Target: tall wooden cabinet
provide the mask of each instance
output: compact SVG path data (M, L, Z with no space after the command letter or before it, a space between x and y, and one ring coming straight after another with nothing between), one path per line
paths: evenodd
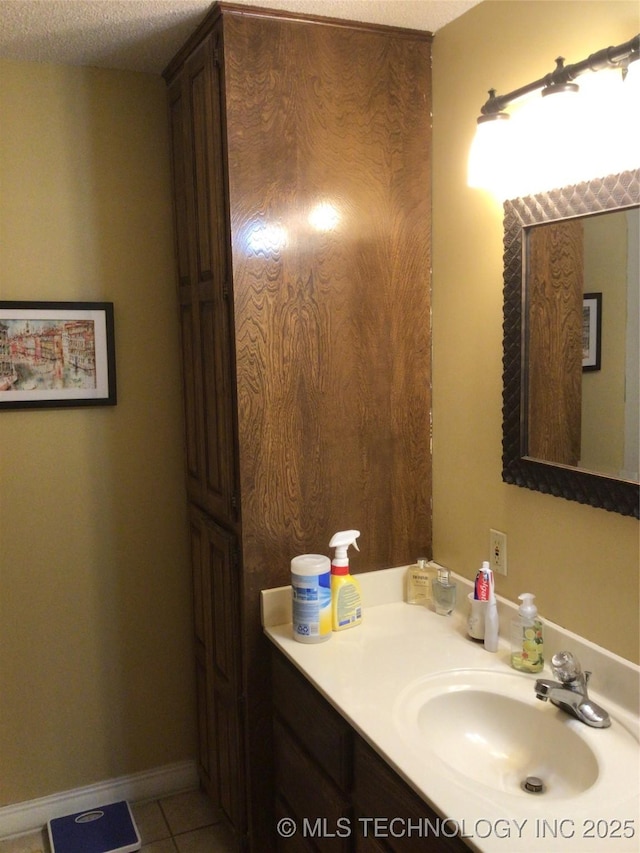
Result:
M166 70L171 124L178 291L183 361L186 472L190 505L201 782L232 823L240 849L272 850L271 726L268 653L260 625L259 590L288 583L290 558L304 552L328 553L328 539L339 529L356 527L363 532L351 565L356 572L406 563L431 552L430 361L430 34L217 4Z

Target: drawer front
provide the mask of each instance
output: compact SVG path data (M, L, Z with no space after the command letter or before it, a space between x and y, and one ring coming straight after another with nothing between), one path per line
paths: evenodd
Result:
M352 848L350 827L352 811L348 799L320 769L292 735L279 721L274 720L275 784L283 815L296 821L295 843L290 846L287 839L278 839L278 849L290 851L296 849L301 842L307 842L311 849L336 853L348 853Z
M350 791L352 783L352 748L353 736L352 729L318 692L280 653L273 653L273 687L274 707L277 715L297 737L320 767L330 776L343 791Z

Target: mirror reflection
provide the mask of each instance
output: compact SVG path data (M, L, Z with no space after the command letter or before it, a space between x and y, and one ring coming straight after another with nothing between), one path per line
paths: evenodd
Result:
M524 318L525 344L524 373L525 453L529 458L570 466L634 482L639 480L639 412L640 360L639 317L639 248L640 218L638 207L534 225L524 230L525 293Z

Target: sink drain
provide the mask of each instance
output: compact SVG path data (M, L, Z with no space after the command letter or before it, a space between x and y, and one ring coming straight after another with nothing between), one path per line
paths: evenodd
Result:
M529 793L538 794L544 793L544 785L541 779L535 776L529 776L522 782L521 786L523 790Z

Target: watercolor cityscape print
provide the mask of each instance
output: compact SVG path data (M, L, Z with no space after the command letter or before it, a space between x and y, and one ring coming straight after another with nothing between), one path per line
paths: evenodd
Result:
M4 319L0 320L0 391L40 391L62 389L96 389L96 341L94 321L86 319L75 320L55 319Z

